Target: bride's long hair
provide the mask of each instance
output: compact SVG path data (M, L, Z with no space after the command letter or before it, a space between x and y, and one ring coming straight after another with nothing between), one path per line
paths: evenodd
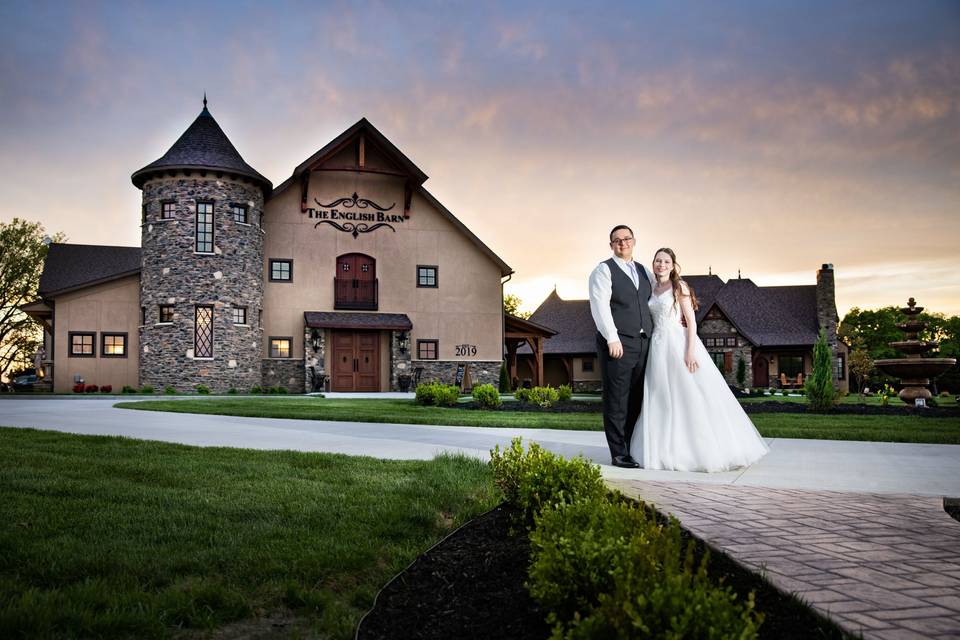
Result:
M657 254L663 252L670 256L673 263L673 267L669 275L669 279L672 285L674 296L674 305L678 304L680 298L683 294L681 286L681 281L687 287L694 312L699 309L699 304L692 287L680 278L680 266L677 261L674 251L672 249L664 247L657 250L654 255L654 261Z

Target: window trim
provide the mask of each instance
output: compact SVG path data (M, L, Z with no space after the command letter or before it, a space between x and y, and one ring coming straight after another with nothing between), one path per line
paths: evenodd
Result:
M418 339L416 342L416 350L417 360L421 360L430 361L439 360L439 339ZM421 357L421 345L425 345L427 344L432 344L434 348L434 357Z
M109 331L107 332L102 331L100 334L100 342L101 348L100 353L100 357L107 358L127 358L129 351L129 337L128 332ZM123 336L123 353L119 354L110 354L106 353L106 337L118 337Z
M424 265L418 264L416 268L416 286L419 288L438 288L439 280L439 276L438 274L439 270L438 265ZM434 284L421 284L420 271L422 269L433 269L433 276Z
M284 360L293 358L293 340L292 336L269 336L268 343L269 359L280 359ZM288 353L288 356L274 355L273 344L273 340L285 340L289 343L287 349Z
M72 331L68 333L68 357L83 358L97 358L97 332L79 331ZM76 336L89 336L92 338L91 353L87 354L83 353L75 353L74 350L73 338Z
M195 203L196 212L195 210L194 249L194 253L202 255L215 255L215 202L212 200L197 200ZM199 249L200 239L200 209L201 205L210 205L211 209L210 214L210 237L209 241L210 251L203 251Z
M246 226L251 226L250 219L250 208L248 205L240 203L231 203L230 206L231 220L238 224L242 224ZM243 221L237 219L235 209L239 208L242 209L244 213L243 217Z
M248 308L244 306L235 306L231 308L231 312L232 324L235 326L248 326L248 314L247 312ZM235 315L237 311L243 311L243 322L237 322L236 319L236 315Z
M176 219L176 200L166 199L160 201L160 212L159 221L163 222ZM172 205L172 214L168 217L164 215L166 210L167 205Z
M270 282L289 283L293 283L294 265L294 259L276 259L270 258L268 272ZM274 264L287 263L289 266L289 277L286 279L278 278L274 278L274 272L273 270Z

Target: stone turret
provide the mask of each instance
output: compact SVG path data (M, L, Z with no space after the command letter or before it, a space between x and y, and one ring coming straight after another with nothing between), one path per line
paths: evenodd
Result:
M833 265L824 263L817 272L816 297L818 326L826 332L827 341L831 351L832 362L836 361L838 337L837 330L839 320L835 300L835 283ZM832 366L833 371L834 385L838 384L838 373L837 366Z
M142 190L142 254L140 296L142 316L140 334L140 383L161 389L168 385L185 392L202 383L215 391L246 390L261 383L262 332L260 318L263 300L263 233L261 227L264 202L273 185L244 161L208 110L206 97L200 115L162 157L131 175L134 185Z

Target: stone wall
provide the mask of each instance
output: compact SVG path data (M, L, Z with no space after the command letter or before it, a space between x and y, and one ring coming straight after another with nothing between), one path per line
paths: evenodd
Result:
M169 385L181 391L190 391L198 384L205 384L216 392L233 388L244 390L261 383L262 333L260 318L263 296L263 234L259 225L263 208L263 195L258 187L250 183L219 178L209 172L205 178L196 174L151 179L142 187L145 218L142 228L142 267L140 283L140 302L147 318L140 330L140 383L162 388ZM197 305L213 305L213 358L205 359L194 358L195 309ZM214 205L214 250L212 254L197 254L195 249L196 205L198 201L212 201ZM246 205L250 225L234 222L230 208L233 203ZM159 306L168 304L174 307L173 323L159 323ZM234 325L232 312L234 307L246 307L247 325ZM176 203L174 218L161 220L162 204L165 200Z
M831 351L831 359L834 385L838 387L839 381L836 363L838 344L837 328L838 322L838 317L835 300L835 284L834 273L832 264L824 264L817 272L816 297L818 322L820 329L825 331L828 345Z
M419 368L423 369L420 378L420 382L440 381L446 384L451 384L455 382L457 366L463 364L469 364L469 375L472 385L487 384L499 385L499 373L502 361L472 361L463 363L456 361L437 361L415 360L410 364L414 372Z
M707 351L713 353L717 352L730 353L731 361L730 371L722 370L723 375L728 385L738 386L737 375L738 360L742 358L745 362L746 370L745 387L752 386L753 375L752 370L752 348L749 342L740 335L732 324L726 318L718 318L714 319L704 319L698 326L698 336L702 339L706 337L735 337L737 343L735 347L729 346L706 346ZM703 366L707 365L716 366L712 361L708 363L699 363Z
M299 394L305 392L305 376L304 359L291 358L287 359L262 359L262 386L265 388L283 386L291 393Z

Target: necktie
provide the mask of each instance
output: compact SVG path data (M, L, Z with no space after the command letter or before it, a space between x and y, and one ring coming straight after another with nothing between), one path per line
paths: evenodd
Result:
M639 278L638 273L635 262L630 262L626 264L628 264L631 277L635 288L639 288Z

